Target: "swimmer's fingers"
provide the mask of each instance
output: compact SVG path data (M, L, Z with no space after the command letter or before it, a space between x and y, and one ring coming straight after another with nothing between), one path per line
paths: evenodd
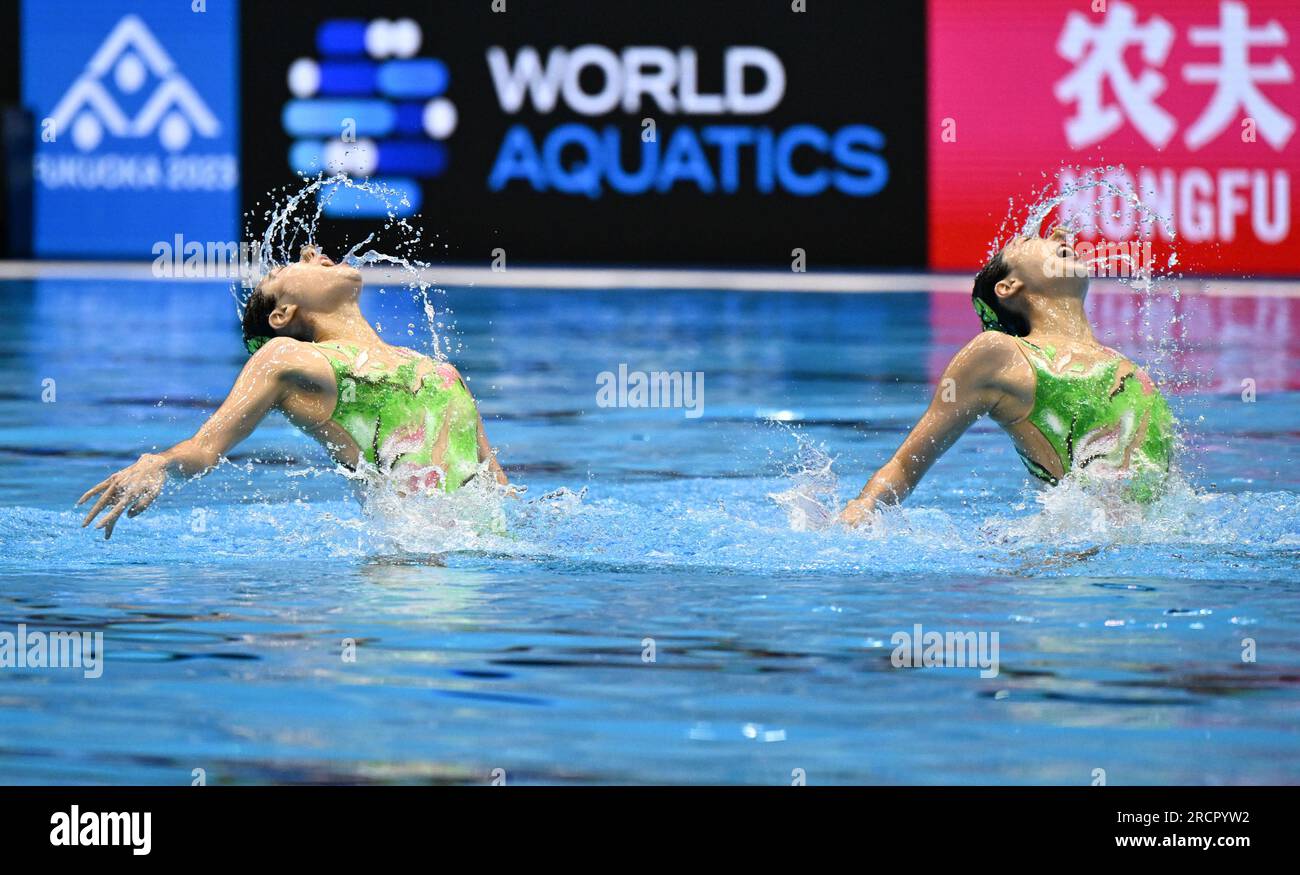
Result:
M89 499L93 495L109 486L114 477L110 476L83 494L78 500L74 506L79 506Z
M107 484L97 502L93 505L81 524L84 529L106 506L110 505L120 490L120 486L115 479L116 475L105 482ZM96 486L96 491L100 488Z
M871 517L874 509L873 504L862 499L855 499L848 502L838 517L838 522L847 527L856 528Z
M139 489L130 491L124 491L119 500L107 514L97 523L96 528L105 530L105 540L110 538L117 521L124 511L132 506L140 495Z
M162 491L162 483L150 484L150 485L144 489L127 514L130 519L137 516L149 507Z
M157 455L145 454L134 464L115 473L83 495L78 505L99 493L99 498L82 521L82 528L88 525L106 508L111 508L105 516L101 518L95 528L105 529L105 539L109 538L118 519L122 513L131 510L131 516L137 515L149 506L162 490L167 480L165 457Z

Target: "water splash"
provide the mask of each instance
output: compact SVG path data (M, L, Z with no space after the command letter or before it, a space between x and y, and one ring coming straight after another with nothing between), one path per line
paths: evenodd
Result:
M815 443L801 432L783 423L772 421L771 425L785 430L795 442L795 449L790 459L781 462L782 478L790 486L778 492L769 493L767 497L778 505L786 515L790 528L795 531L815 531L827 528L835 522L838 506L838 478L832 469L834 459L828 452L824 444Z
M1177 471L1170 474L1159 497L1145 505L1124 499L1122 485L1072 473L1053 488L1035 488L1026 501L1012 507L1018 512L1034 506L1038 512L1019 516L996 515L986 520L981 530L994 542L1029 547L1045 543L1067 546L1108 546L1122 544L1165 543L1190 537L1203 523L1203 509L1212 498L1206 493L1198 491Z
M446 337L455 330L450 306L435 306L432 295L445 292L428 280L433 266L416 255L425 248L422 229L404 214L411 206L405 195L377 181L366 179L357 180L341 172L302 178L296 187L289 185L270 195L273 204L259 215L249 215L245 228L246 237L256 241L251 275L260 279L276 267L298 259L302 246L318 245L320 224L326 207L344 191L356 192L384 205L385 218L358 242L350 246L337 260L358 268L384 266L396 269L382 274L383 280L394 280L418 301L424 316L430 355L443 362L452 351ZM241 315L247 290L233 287L237 315ZM408 337L418 337L415 323L406 324ZM387 292L388 282L376 289L381 296ZM386 252L377 248L379 239L389 241L382 245ZM383 336L382 324L375 329Z
M1027 477L1018 496L965 497L958 508L920 504L881 506L861 526L852 529L836 524L834 458L796 429L786 429L793 444L780 464L780 487L766 496L784 512L784 537L771 530L751 546L756 564L796 563L801 568L871 569L874 574L900 573L931 574L954 570L1029 576L1147 573L1232 576L1251 568L1256 574L1280 557L1296 552L1300 505L1292 493L1219 493L1194 487L1179 470L1171 472L1158 499L1142 505L1124 497L1124 484L1074 472L1050 489ZM720 531L731 531L719 539L735 539L738 517L709 521Z
M990 256L1016 236L1037 236L1050 227L1063 226L1078 240L1097 243L1098 254L1084 262L1089 275L1103 279L1108 290L1127 291L1135 296L1135 314L1124 323L1134 330L1126 337L1102 336L1103 342L1118 346L1134 357L1172 401L1181 395L1194 393L1211 385L1214 375L1183 370L1179 363L1189 359L1179 313L1185 279L1181 269L1174 218L1159 211L1162 200L1155 181L1140 172L1136 179L1123 164L1096 166L1064 165L1038 189L1031 191L1021 207L1011 198L1009 210L989 248Z
M344 262L358 268L370 265L388 264L397 267L409 277L406 284L419 301L430 333L432 356L443 361L447 360L447 353L442 342L442 330L447 326L440 322L429 292L443 292L424 278L429 267L427 263L384 253L371 249L359 256L355 252L372 239L372 234L344 255ZM450 312L448 308L444 308L444 312Z
M1100 239L1103 244L1097 256L1083 261L1089 276L1108 276L1141 296L1144 326L1151 337L1151 298L1161 294L1176 304L1181 296L1175 228L1173 217L1161 214L1151 202L1156 192L1140 190L1135 186L1123 164L1090 168L1063 166L1047 184L1031 192L1024 207L1018 207L1014 198L1010 199L1008 212L987 249L990 257L1015 238L1041 236L1050 217L1057 216L1049 227L1063 227L1077 239ZM1154 255L1157 242L1169 251L1162 261ZM1118 248L1130 243L1142 256ZM1111 230L1110 240L1097 232Z
M351 524L370 544L375 554L394 556L431 556L453 551L509 551L513 545L507 529L505 503L510 500L505 489L496 482L484 461L475 477L450 494L437 490L414 494L398 489L393 480L373 470L353 472L341 468L340 473L356 482L363 516Z
M1044 221L1060 208L1077 204L1080 195L1096 191L1115 200L1116 209L1107 216L1126 225L1135 224L1141 229L1141 236L1149 236L1157 228L1171 241L1175 236L1173 217L1161 215L1156 209L1144 201L1139 192L1128 183L1124 164L1100 168L1064 167L1056 174L1053 182L1031 195L1035 199L1029 206L1026 217L1018 232L1022 236L1036 236L1041 234ZM1083 215L1077 208L1074 212L1064 211L1061 216L1062 223L1076 231L1095 230L1095 215ZM1137 218L1125 216L1130 209Z

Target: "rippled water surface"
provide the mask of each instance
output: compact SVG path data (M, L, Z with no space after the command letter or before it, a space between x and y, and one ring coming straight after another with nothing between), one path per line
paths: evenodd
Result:
M471 383L508 473L529 490L518 502L405 507L399 516L366 516L312 442L273 418L208 479L171 488L144 517L123 521L109 543L77 527L76 497L141 452L185 438L224 395L243 361L225 285L38 280L0 285L0 628L102 630L107 654L102 678L71 670L0 669L0 782L188 783L197 767L213 782L486 782L501 768L510 782L789 782L799 769L810 783L1090 783L1102 768L1109 784L1300 782L1300 473L1293 462L1300 421L1300 308L1291 298L1187 296L1141 309L1126 294L1094 294L1090 305L1106 341L1148 364L1169 387L1184 428L1184 489L1142 514L1106 507L1070 488L1039 494L1001 433L980 425L943 458L911 500L872 531L801 530L768 495L799 488L809 470L834 459L817 484L846 500L888 456L923 408L940 368L977 325L964 296L499 291L456 287L437 299L455 325L447 347ZM597 373L634 369L704 372L704 414L597 407ZM893 634L919 624L926 630L998 633L999 675L985 679L977 669L892 667ZM390 340L421 344L419 310L397 289L371 295L367 306Z

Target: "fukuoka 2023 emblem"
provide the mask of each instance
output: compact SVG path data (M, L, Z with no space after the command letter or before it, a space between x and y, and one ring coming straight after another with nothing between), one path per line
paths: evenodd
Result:
M94 152L108 138L143 140L155 137L164 149L173 153L183 151L196 135L205 138L216 137L222 130L218 119L141 18L130 14L119 20L47 119L56 135L70 130L72 144L81 152Z

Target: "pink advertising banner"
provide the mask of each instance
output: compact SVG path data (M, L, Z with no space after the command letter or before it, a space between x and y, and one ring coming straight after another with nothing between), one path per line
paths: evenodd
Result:
M928 195L930 265L936 269L974 270L1012 226L1002 227L1013 199L1022 218L1025 204L1063 171L1066 183L1094 167L1113 184L1080 191L1049 217L1049 222L1065 219L1086 241L1151 241L1158 253L1177 248L1176 270L1189 274L1239 276L1300 275L1300 233L1296 227L1296 182L1300 177L1300 1L1286 0L928 0L929 154ZM1118 192L1133 191L1161 220L1155 221Z

